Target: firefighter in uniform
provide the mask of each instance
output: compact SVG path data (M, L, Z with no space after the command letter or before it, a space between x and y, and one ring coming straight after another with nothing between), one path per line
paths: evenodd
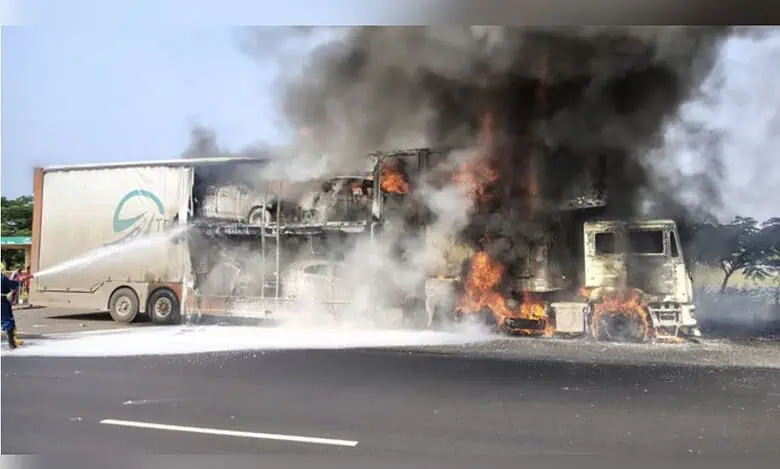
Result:
M14 291L20 289L22 283L33 276L23 273L20 280L11 280L6 276L4 264L0 264L2 272L2 295L0 298L2 309L2 329L6 334L10 349L14 349L23 343L16 335L16 327L12 307L12 303L10 297Z

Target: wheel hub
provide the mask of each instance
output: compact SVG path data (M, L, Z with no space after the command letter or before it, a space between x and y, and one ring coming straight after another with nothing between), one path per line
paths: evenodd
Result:
M116 305L116 311L121 314L125 316L129 314L131 307L131 303L129 299L125 297L119 299Z
M154 307L155 312L157 316L162 317L166 317L170 314L172 309L172 305L170 300L166 298L160 298L155 302Z

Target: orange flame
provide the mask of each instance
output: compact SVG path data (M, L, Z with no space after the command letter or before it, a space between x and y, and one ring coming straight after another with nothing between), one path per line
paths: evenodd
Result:
M409 185L400 170L399 170L397 162L384 164L381 171L380 180L380 185L381 189L388 193L407 194L409 190Z
M499 328L506 328L506 320L510 318L543 321L546 335L552 335L552 324L547 319L546 309L543 302L529 293L524 293L521 304L515 309L508 305L504 295L496 291L504 273L504 267L482 250L471 258L467 277L464 286L464 292L458 303L458 310L464 313L479 313L488 308L495 318ZM494 122L492 113L487 113L482 117L481 147L477 157L467 162L453 177L454 181L462 185L473 203L477 205L485 203L487 187L499 178L499 173L491 164L490 158L492 154L494 141ZM513 333L534 334L535 330L511 328Z
M477 157L465 163L453 177L453 180L464 188L470 200L476 205L484 202L486 187L497 180L499 176L498 172L490 166L489 158L491 154L493 143L493 117L491 113L487 113L482 117L481 149Z
M471 258L463 295L459 300L457 309L464 313L479 313L486 309L490 310L495 317L499 327L504 326L506 319L511 318L546 321L547 317L546 311L543 303L529 293L524 294L522 302L517 309L509 307L504 296L496 290L500 282L504 272L503 266L492 258L484 251L480 251ZM552 328L545 322L545 335L552 335ZM516 333L532 334L533 330L512 330Z
M641 329L641 333L645 338L653 334L649 321L648 315L641 298L639 292L633 289L622 289L601 294L601 302L596 303L594 307L592 321L593 335L598 337L602 330L600 330L603 320L620 316L622 316L638 325Z

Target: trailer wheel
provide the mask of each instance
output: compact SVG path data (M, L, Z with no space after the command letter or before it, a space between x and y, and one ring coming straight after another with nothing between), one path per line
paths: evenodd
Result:
M181 318L180 313L180 304L176 294L172 291L166 288L162 288L157 290L150 296L147 309L151 319L154 324L174 324L179 323Z
M111 296L109 302L109 311L112 318L115 322L128 324L132 322L137 316L139 312L139 298L131 288L123 287L116 290Z

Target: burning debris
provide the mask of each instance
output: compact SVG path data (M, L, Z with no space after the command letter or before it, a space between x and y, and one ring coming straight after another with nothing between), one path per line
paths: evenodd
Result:
M464 291L459 300L456 310L456 314L467 314L476 312L487 315L486 319L490 323L495 323L499 328L503 328L506 324L507 319L520 320L529 320L529 327L514 327L516 333L528 335L539 333L546 335L551 335L552 327L546 327L540 331L535 331L532 326L534 322L547 320L547 313L544 303L535 299L531 293L525 292L522 302L507 300L504 294L498 289L504 273L504 269L500 263L493 260L485 251L480 251L469 260L468 272L464 285Z

